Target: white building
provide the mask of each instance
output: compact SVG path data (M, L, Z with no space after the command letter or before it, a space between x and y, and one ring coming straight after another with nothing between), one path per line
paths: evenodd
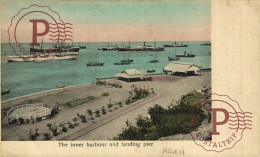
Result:
M117 74L116 75L117 79L123 80L126 81L135 81L144 80L144 75L142 74L141 73L139 70L135 69L127 69L122 72Z
M171 63L164 68L163 67L163 71L167 74L170 72L172 74L184 76L191 75L196 75L200 74L201 69L202 68L192 63L185 63L177 62L173 62Z

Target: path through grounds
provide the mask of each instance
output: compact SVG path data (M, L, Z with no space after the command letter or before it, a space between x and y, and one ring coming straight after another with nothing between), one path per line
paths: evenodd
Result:
M94 130L97 128L98 128L114 120L115 119L116 119L121 116L126 114L140 107L157 98L161 95L159 94L156 95L141 102L122 111L112 116L88 127L77 132L62 139L60 140L66 140L64 141L72 140L76 139Z

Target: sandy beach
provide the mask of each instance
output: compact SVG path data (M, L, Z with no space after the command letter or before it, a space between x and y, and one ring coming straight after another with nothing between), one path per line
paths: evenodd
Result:
M112 108L112 112L107 112L107 114L96 117L92 121L86 110L88 109L95 110L110 103L123 102L129 97L129 92L132 88L132 86L153 89L159 96L152 100L144 104L143 104L129 112L123 114L85 134L73 140L107 140L111 139L122 131L122 128L126 128L126 119L133 124L138 115L147 116L148 108L154 106L154 104L158 104L166 108L169 106L173 99L178 100L181 96L186 94L191 91L199 89L205 86L211 86L211 71L203 71L200 76L194 76L182 77L170 75L150 75L153 77L153 81L128 82L121 81L114 78L106 79L107 82L114 83L122 85L122 88L117 88L109 86L103 85L88 84L71 87L69 87L43 92L36 94L13 99L2 101L2 140L16 140L23 139L28 140L28 134L31 128L32 132L37 128L39 134L47 133L51 133L47 126L48 123L57 124L69 121L73 123L72 118L77 117L77 113L87 116L87 122L85 123L81 122L80 119L76 122L80 124L73 129L69 128L67 132L63 132L59 136L55 136L50 140L60 140L77 132L92 126L118 113L125 111L129 108L142 102L142 101L126 105L125 104L121 107L114 105ZM73 107L67 108L60 107L60 112L51 119L44 120L33 124L29 123L20 125L16 124L8 125L7 120L6 111L13 106L26 104L29 100L33 103L44 103L50 105L60 104L75 100L84 98L90 96L94 96L98 99ZM109 96L101 96L105 92L109 93ZM43 140L40 136L37 140Z

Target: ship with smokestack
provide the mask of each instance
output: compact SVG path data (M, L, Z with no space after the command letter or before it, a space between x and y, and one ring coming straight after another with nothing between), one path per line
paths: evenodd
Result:
M37 61L56 60L72 60L77 59L77 58L80 53L79 51L80 47L76 47L68 44L66 45L62 43L57 44L53 47L49 49L43 48L43 40L40 48L31 47L30 49L30 53L27 55L23 55L17 56L19 55L11 56L6 56L7 62L32 62Z
M188 45L187 44L183 44L182 41L180 44L175 41L173 44L166 44L162 46L165 47L188 47Z
M156 43L154 41L154 47L150 45L146 45L146 42L143 42L143 45L139 46L135 47L137 48L132 48L130 47L130 43L129 41L129 46L127 47L118 47L117 50L118 48L118 53L132 53L147 52L157 52L164 51L166 50L162 47L156 47Z

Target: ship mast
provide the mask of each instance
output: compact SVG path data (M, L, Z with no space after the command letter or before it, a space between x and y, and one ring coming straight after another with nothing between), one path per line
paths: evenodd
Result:
M129 38L129 50L130 48L130 36Z
M42 50L43 43L43 39L42 37L41 49Z
M154 48L156 48L156 44L155 39L154 37Z

